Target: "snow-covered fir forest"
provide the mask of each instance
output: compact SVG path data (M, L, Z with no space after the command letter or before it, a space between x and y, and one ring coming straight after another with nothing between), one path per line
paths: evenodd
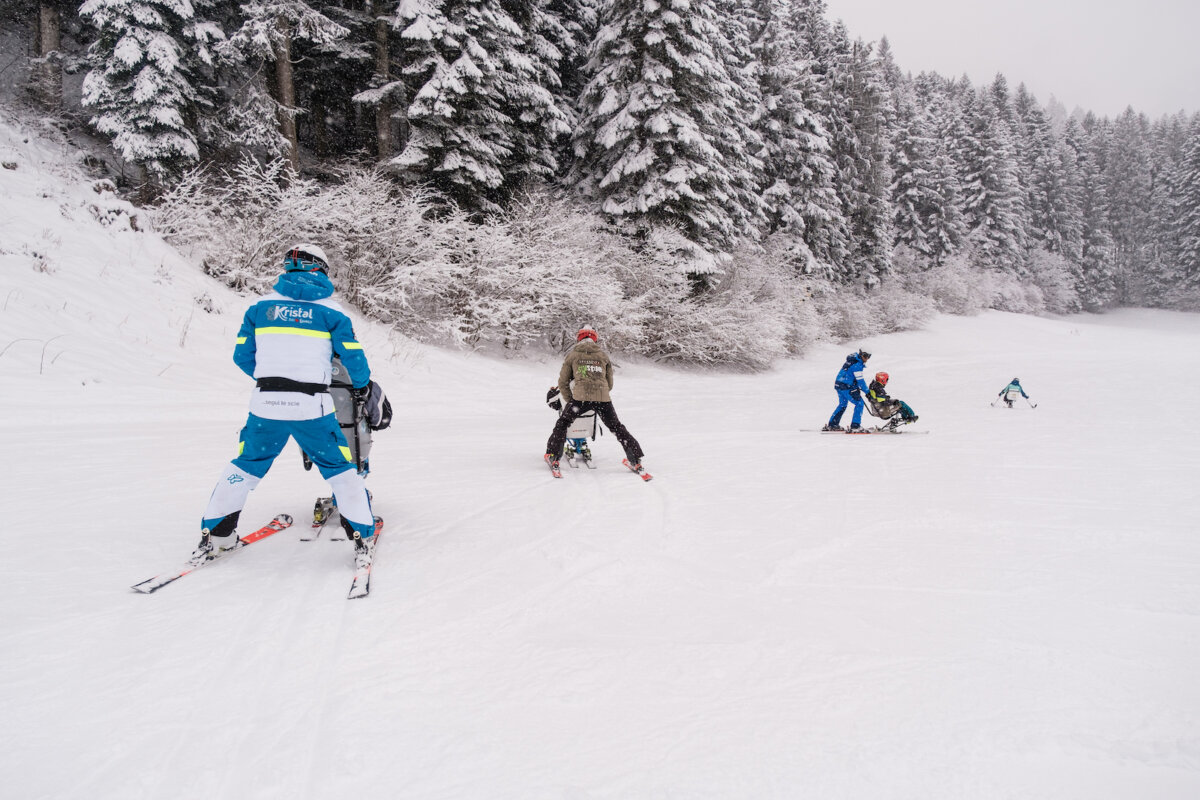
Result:
M182 0L1 0L6 85L73 135L98 135L109 149L93 167L133 199L156 206L149 223L209 272L236 288L260 288L276 274L279 251L299 239L319 242L335 259L333 279L363 312L419 339L509 350L557 344L583 320L603 328L611 348L659 360L761 368L820 339L858 337L917 327L935 312L966 313L986 308L1029 313L1097 311L1123 306L1200 310L1200 113L1148 118L1131 107L1115 119L1044 103L998 74L989 81L904 71L884 41L864 42L828 15L823 0L372 0L357 2Z

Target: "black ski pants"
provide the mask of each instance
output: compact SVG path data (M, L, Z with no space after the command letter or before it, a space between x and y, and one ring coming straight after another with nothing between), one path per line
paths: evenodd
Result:
M643 453L638 442L619 419L611 402L597 401L576 401L565 405L555 425L546 447L546 452L554 454L557 459L562 455L568 427L581 415L589 411L595 411L604 425L612 432L625 451L626 456L630 462L636 464L642 460Z

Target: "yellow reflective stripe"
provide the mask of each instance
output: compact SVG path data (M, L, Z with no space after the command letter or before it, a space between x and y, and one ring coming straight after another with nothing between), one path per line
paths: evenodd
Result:
M238 345L245 344L247 340L247 337L237 337L237 343Z
M352 454L350 448L346 447L339 447L345 458L349 462L353 462Z
M255 335L272 334L278 334L295 335L316 338L331 339L331 334L326 331L318 331L299 328L282 327L255 328Z
M238 456L243 455L244 451L245 445L244 441L240 441L238 448Z
M355 342L343 342L342 345L344 349L349 350L362 350L363 346L359 343Z

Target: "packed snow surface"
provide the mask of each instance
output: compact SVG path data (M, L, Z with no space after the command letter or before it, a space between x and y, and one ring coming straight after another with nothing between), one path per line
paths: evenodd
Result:
M137 211L94 189L70 163L70 151L0 123L0 153L17 168L0 170L0 422L9 510L0 566L0 794L16 798L441 798L594 800L639 798L1188 799L1200 796L1200 544L1196 520L1200 427L1188 415L1193 378L1200 373L1200 316L1138 311L1049 319L995 313L937 320L925 330L812 348L803 358L754 376L670 369L618 357L614 404L647 453L650 484L625 471L611 434L592 444L600 468L552 478L540 458L554 418L541 399L558 374L558 358L507 360L422 346L360 320L359 336L396 409L395 425L377 436L369 485L385 523L370 598L347 602L352 556L347 541L298 541L322 482L291 445L249 501L244 530L287 511L298 525L147 597L129 585L179 564L198 540L198 518L221 467L233 454L251 385L229 359L245 298L223 289L129 217ZM856 345L874 352L868 371L888 370L892 393L912 404L927 435L850 436L815 433L834 407L833 374ZM1015 375L1038 407L989 405Z

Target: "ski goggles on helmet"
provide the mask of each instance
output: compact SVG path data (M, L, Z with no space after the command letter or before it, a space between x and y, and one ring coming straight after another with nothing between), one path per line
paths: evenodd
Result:
M284 261L284 269L288 272L301 271L305 272L320 271L324 273L329 269L327 263L320 257L300 249L292 249L286 253Z

